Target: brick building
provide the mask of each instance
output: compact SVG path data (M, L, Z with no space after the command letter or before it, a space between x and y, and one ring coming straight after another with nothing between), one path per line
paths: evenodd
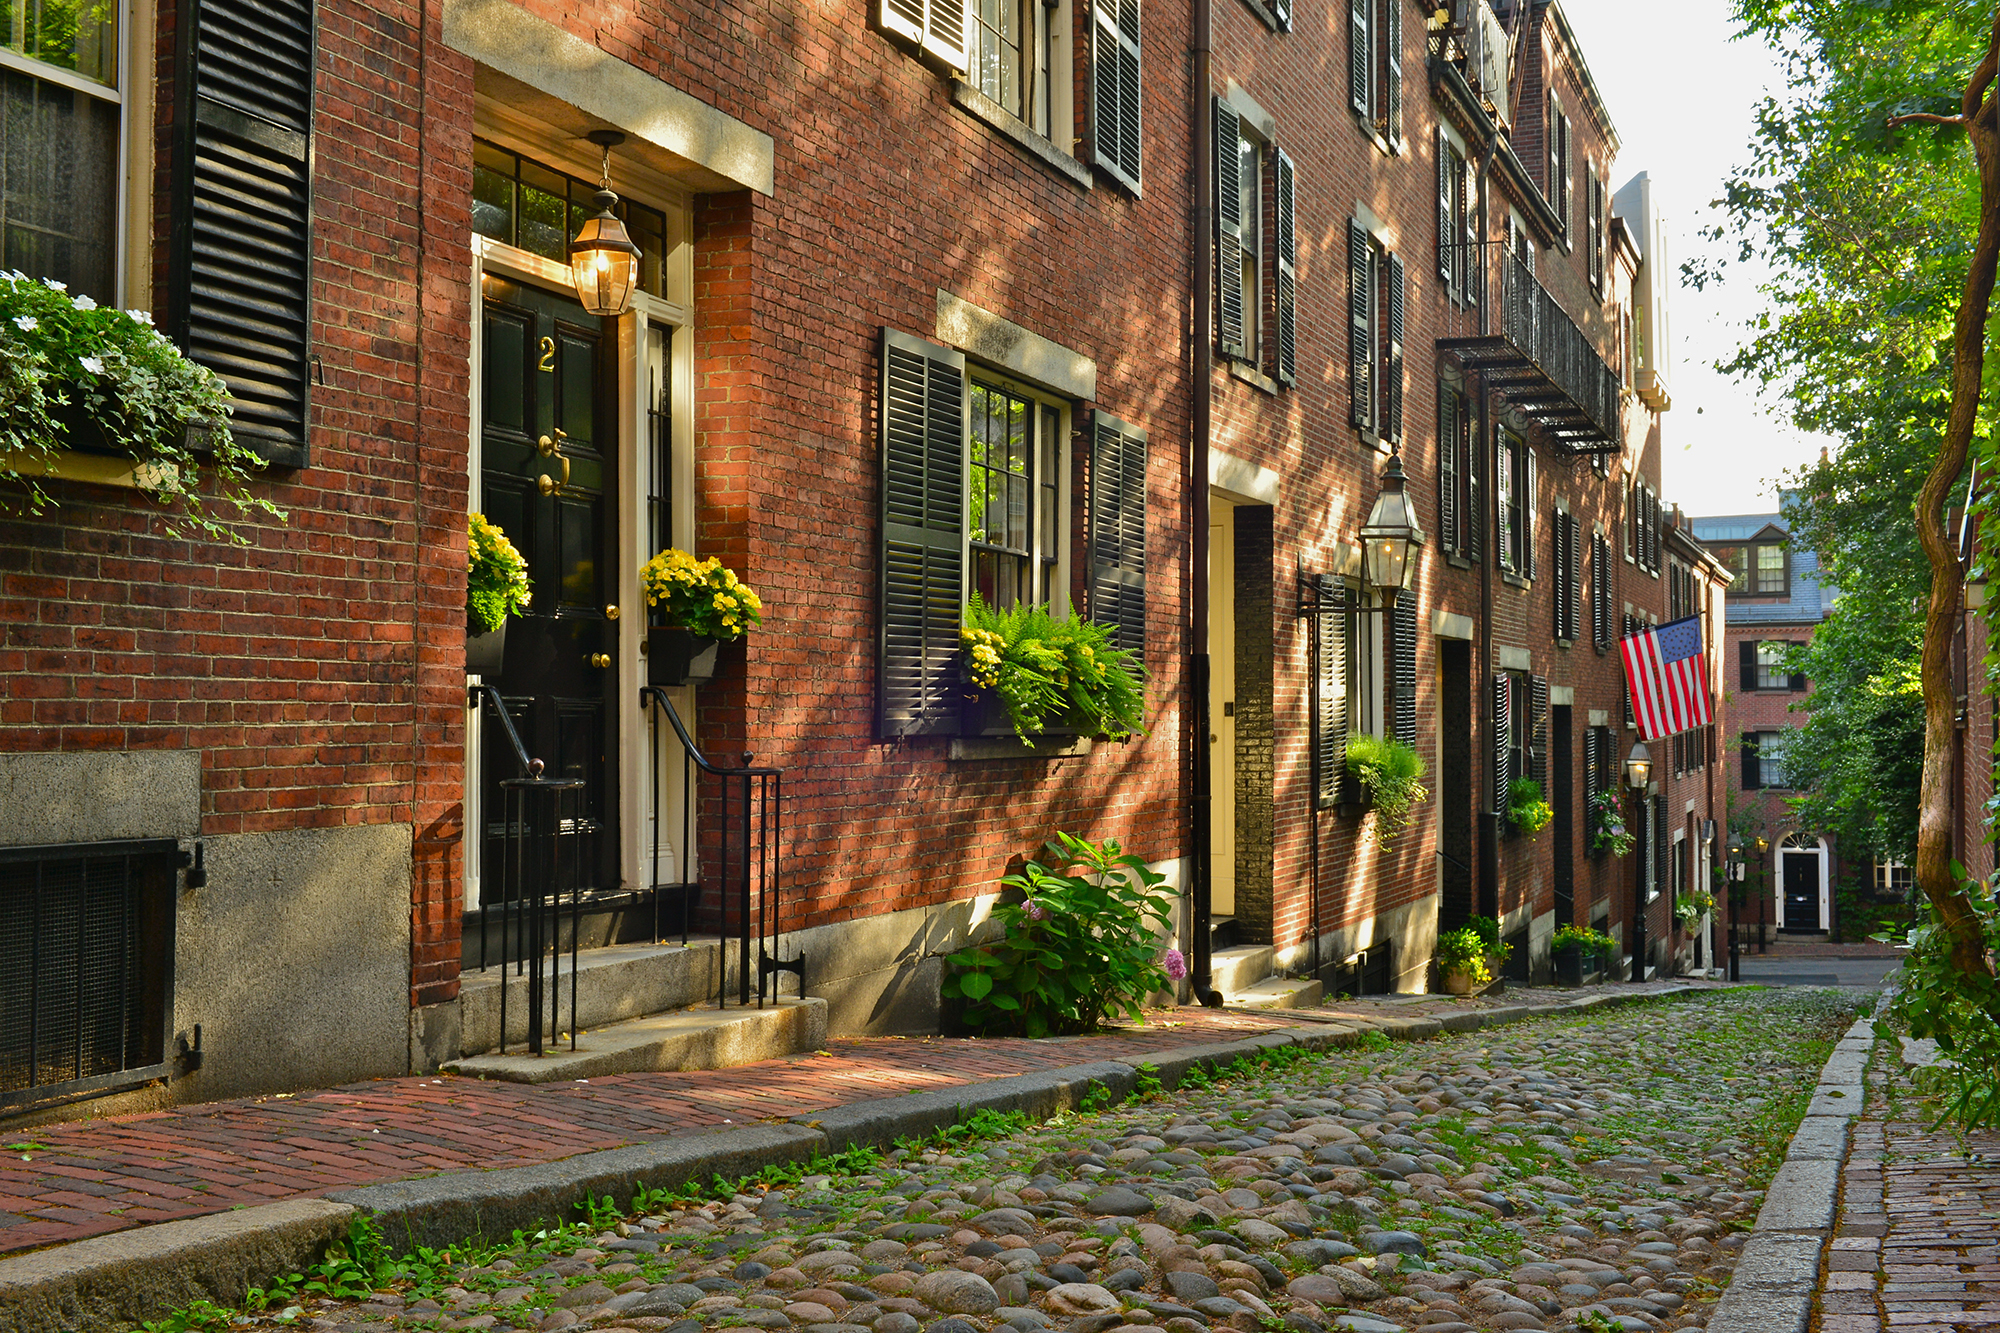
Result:
M438 1067L496 1042L507 914L504 783L520 776L500 708L579 803L564 819L587 999L572 1028L673 1008L734 985L731 955L657 945L660 921L692 903L698 930L731 926L743 812L690 778L665 702L714 765L783 773L780 875L756 885L823 1021L837 1032L935 1030L942 955L986 912L999 874L1059 829L1122 840L1187 891L1181 942L1230 917L1209 983L1422 989L1435 932L1478 911L1501 918L1520 967L1539 974L1558 920L1598 921L1632 943L1632 899L1703 826L1689 772L1656 761L1648 860L1591 857L1583 811L1627 755L1616 634L1679 607L1658 497L1670 272L1642 177L1613 195L1616 130L1558 6L1456 5L1443 26L1403 0L1358 0L1332 33L1255 0L1219 2L1204 33L1175 7L1074 0L1019 6L646 0L614 13L545 0L131 0L91 40L123 54L93 81L70 52L5 47L10 121L73 153L33 106L83 97L123 174L6 186L5 209L69 218L68 243L3 259L158 319L236 392L238 429L271 463L255 486L290 517L242 524L242 546L168 538L141 494L73 455L54 512L0 522L0 780L11 974L37 1019L8 1029L0 1117L88 1097L97 1113ZM1030 749L964 707L955 653L967 592L1065 606L1109 624L1147 665L1149 733L1121 745L1050 736ZM648 696L638 566L667 545L721 557L764 595L766 621L702 683ZM468 697L463 604L468 513L498 521L528 555L536 599ZM629 312L588 316L565 260L603 172L642 256ZM1399 736L1428 759L1433 797L1387 849L1344 769L1353 731ZM1428 532L1411 590L1394 603L1363 579L1358 530L1395 458ZM1541 781L1557 822L1536 838L1506 835L1496 812L1513 778ZM91 946L23 964L67 920ZM1641 954L1667 966L1671 910L1656 909ZM1179 73L1192 49L1213 63L1195 106Z
M1749 853L1760 865L1762 886L1744 912L1745 924L1794 933L1825 933L1833 928L1835 887L1845 874L1833 836L1798 826L1786 799L1791 792L1783 768L1784 741L1805 719L1791 710L1810 692L1810 681L1785 666L1789 648L1810 643L1815 627L1826 617L1839 593L1822 581L1817 556L1793 545L1782 508L1775 513L1692 518L1690 533L1734 575L1727 594L1725 652L1730 691L1728 743L1735 753L1728 775L1736 807L1747 812L1765 849ZM1887 883L1908 875L1904 867L1887 865L1876 868Z

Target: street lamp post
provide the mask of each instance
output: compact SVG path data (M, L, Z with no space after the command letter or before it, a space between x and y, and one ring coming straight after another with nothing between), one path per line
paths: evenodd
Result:
M1740 834L1732 833L1728 839L1727 884L1729 911L1729 973L1731 982L1740 981L1740 934L1738 920L1746 870L1743 841Z
M1624 764L1624 773L1628 786L1634 791L1635 807L1634 829L1637 833L1634 880L1635 900L1632 934L1633 957L1631 982L1642 983L1645 979L1646 924L1646 866L1652 833L1646 822L1645 794L1650 778L1651 759L1649 747L1641 741L1634 744Z

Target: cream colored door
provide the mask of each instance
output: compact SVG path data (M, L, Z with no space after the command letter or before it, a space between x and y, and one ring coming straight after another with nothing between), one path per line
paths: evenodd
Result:
M1212 496L1210 502L1208 635L1211 670L1209 687L1211 800L1210 861L1211 915L1218 918L1234 914L1235 824L1234 703L1235 693L1234 504Z

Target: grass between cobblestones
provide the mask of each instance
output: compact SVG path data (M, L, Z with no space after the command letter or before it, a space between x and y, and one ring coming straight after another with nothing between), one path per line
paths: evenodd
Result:
M251 1291L238 1311L198 1305L144 1327L155 1332L284 1325L361 1333L407 1329L667 1329L679 1333L738 1326L823 1333L1209 1333L1382 1333L1386 1330L1634 1330L1702 1326L1809 1099L1820 1066L1862 1002L1838 992L1744 990L1657 1001L1405 1044L1379 1040L1324 1053L1286 1047L1163 1087L1143 1069L1138 1097L1115 1107L1103 1096L1039 1124L984 1109L930 1138L767 1170L756 1177L596 1201L584 1216L484 1250L388 1255L365 1224L318 1269Z

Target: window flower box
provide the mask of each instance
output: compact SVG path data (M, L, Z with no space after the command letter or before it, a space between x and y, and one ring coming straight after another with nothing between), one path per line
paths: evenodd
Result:
M647 644L648 681L655 687L679 686L706 682L715 676L720 643L717 639L672 626L657 626L649 628Z

